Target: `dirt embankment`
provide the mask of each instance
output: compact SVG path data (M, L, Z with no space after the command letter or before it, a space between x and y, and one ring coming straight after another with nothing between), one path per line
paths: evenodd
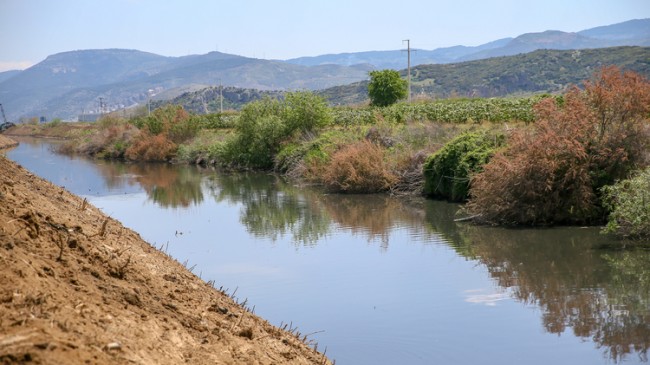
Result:
M42 138L65 139L70 139L84 136L93 132L96 128L93 123L83 122L59 122L61 123L49 124L18 124L5 131L4 134L10 136L25 136Z
M0 364L181 364L330 364L329 360L303 343L298 336L273 326L236 303L229 297L191 273L182 265L142 240L138 234L126 228L77 196L35 176L0 155Z
M0 150L16 146L18 143L10 138L0 134Z

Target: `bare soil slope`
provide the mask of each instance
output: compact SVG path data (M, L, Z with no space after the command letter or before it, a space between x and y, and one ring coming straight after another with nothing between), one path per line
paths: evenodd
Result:
M17 142L1 134L0 135L0 150L1 150L5 148L12 147L17 145Z
M78 197L32 174L0 155L0 364L26 363L33 364L330 364L325 357L304 344L298 336L273 326L236 303L229 297L188 271L185 267L141 239L139 235L121 225Z

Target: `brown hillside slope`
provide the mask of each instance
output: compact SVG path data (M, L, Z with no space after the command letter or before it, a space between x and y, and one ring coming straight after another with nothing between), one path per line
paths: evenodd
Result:
M0 155L0 364L26 363L35 364L330 364L323 355L310 348L290 333L282 331L238 305L230 298L197 277L180 264L144 241L137 234L65 190L39 178Z

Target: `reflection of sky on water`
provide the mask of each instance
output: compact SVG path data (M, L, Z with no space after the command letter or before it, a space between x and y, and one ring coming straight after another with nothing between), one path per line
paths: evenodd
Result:
M21 143L19 147L10 150L6 152L7 157L18 162L26 169L40 176L46 176L49 181L64 188L77 195L88 195L97 196L139 192L143 189L137 184L131 183L127 176L122 176L115 179L117 183L112 185L99 173L98 166L109 162L101 161L95 161L76 156L68 156L50 153L53 145L43 143L26 138L12 137Z
M501 301L511 299L511 296L507 293L503 292L493 293L487 293L486 295L487 290L483 289L476 289L474 290L468 290L464 291L465 297L465 301L469 303L480 304L488 306L495 306Z

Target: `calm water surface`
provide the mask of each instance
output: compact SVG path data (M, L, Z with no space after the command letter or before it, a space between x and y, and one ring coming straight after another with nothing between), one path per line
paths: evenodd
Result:
M126 164L53 155L48 144L24 139L19 147L8 152L7 156L37 174L86 198L105 212L136 231L155 246L164 248L205 280L213 280L255 308L255 312L276 325L291 322L339 364L567 364L646 363L650 337L650 253L647 249L621 250L618 243L600 235L597 228L563 228L539 230L509 230L474 226L452 222L458 206L434 201L394 199L384 196L327 195L314 190L291 186L276 176L260 174L229 174L188 166Z

